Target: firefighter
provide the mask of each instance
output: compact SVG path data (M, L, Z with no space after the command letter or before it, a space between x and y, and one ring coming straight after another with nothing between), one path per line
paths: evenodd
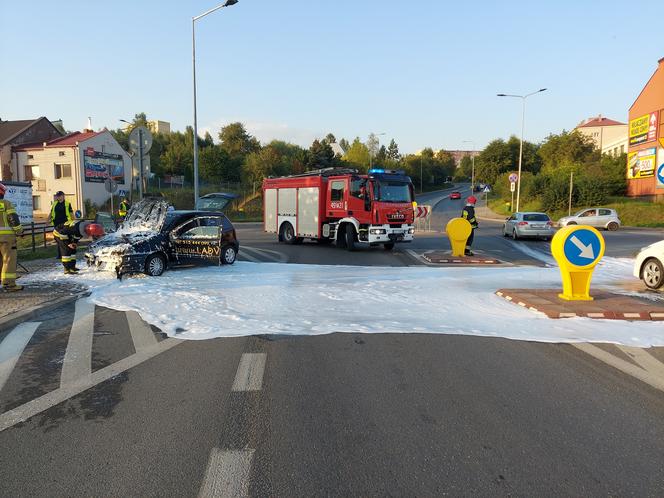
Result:
M52 204L50 218L51 222L54 227L69 221L70 222L74 220L74 211L70 202L65 199L64 191L56 192L54 200Z
M471 256L474 254L471 250L472 242L473 244L475 230L478 228L478 222L475 213L475 206L477 199L472 195L467 198L465 206L462 212L462 218L467 220L471 225L472 228L471 233L467 240L466 244L465 253L466 256Z
M53 234L57 242L65 274L77 274L79 270L76 266L76 251L79 240L85 236L96 237L104 234L103 228L98 224L89 221L81 220L73 220L61 224L54 228Z
M123 196L118 209L119 221L123 222L125 218L129 209L129 204L125 197Z
M23 230L18 216L14 207L9 201L4 199L7 188L0 182L0 231L1 281L3 290L7 292L21 291L23 287L15 283L17 276L16 272L17 262L17 235L21 235Z

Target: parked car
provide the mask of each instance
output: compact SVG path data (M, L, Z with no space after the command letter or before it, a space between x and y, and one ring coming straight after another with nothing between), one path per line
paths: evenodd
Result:
M112 214L107 212L97 212L95 215L95 223L99 224L103 227L106 234L108 234L116 231L117 225L114 219Z
M641 279L649 289L660 289L664 284L664 239L641 249L636 258L633 271L634 276Z
M226 207L230 202L238 197L238 194L226 193L210 193L199 198L196 204L196 210L223 212Z
M160 276L168 267L234 264L240 246L233 225L223 213L211 211L181 211L169 210L168 203L163 200L145 199L132 207L123 223L116 232L108 235L90 245L85 255L88 265L101 270L114 271L119 279L123 274L142 273L153 276Z
M587 225L612 231L618 230L621 225L621 221L618 216L617 212L613 209L603 208L588 208L580 211L571 216L564 217L559 220L559 225L562 227L570 225Z
M461 193L458 191L454 191L449 195L449 199L461 199Z
M555 233L555 229L551 220L546 213L534 212L518 212L511 215L505 222L503 228L503 236L511 236L515 240L528 237L538 238L542 238L549 241Z

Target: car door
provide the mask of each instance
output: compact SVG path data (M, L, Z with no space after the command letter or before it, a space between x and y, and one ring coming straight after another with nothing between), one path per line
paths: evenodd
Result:
M597 222L598 224L593 226L596 226L604 228L605 228L611 220L612 214L611 210L607 209L599 209L598 212Z
M337 219L344 218L347 214L348 206L347 197L346 197L348 190L348 179L344 178L331 178L327 196L327 207L328 217Z
M504 233L509 235L510 234L511 234L516 222L517 218L518 217L516 213L514 214L513 214L506 220L504 229Z
M189 264L198 265L219 265L221 252L221 233L223 221L221 216L199 216L191 220L176 232L174 240L175 252L177 258Z

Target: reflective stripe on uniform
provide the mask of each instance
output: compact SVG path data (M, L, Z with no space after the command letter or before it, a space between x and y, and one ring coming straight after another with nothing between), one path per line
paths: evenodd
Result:
M66 262L76 261L76 257L75 256L71 257L66 256L62 256L61 258L61 262L65 263Z
M67 240L69 237L66 235L61 234L54 229L53 232L54 237L56 237L62 240Z
M0 276L4 282L4 280L14 280L17 278L17 274L15 273L8 273L2 272Z

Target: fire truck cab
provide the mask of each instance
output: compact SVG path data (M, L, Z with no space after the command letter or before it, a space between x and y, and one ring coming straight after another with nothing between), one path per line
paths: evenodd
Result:
M264 227L266 232L278 234L279 241L296 245L306 238L326 242L335 241L337 245L353 251L357 245L382 245L389 250L397 243L413 241L413 230L414 213L413 209L414 193L411 179L402 171L373 169L367 174L359 174L355 169L328 168L291 176L265 179L263 184L264 202Z

